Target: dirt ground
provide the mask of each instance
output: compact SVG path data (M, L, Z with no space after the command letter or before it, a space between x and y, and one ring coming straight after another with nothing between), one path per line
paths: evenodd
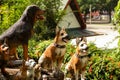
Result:
M11 77L15 75L20 69L20 68L22 65L22 60L17 60L13 61L8 61L8 65L7 63L5 70L9 73L9 77L8 75L3 76L0 69L0 80L12 80Z
M6 68L6 70L9 74L9 78L8 76L3 76L1 72L0 70L0 80L12 80L11 77L15 75L19 70L19 68L13 69L15 68Z

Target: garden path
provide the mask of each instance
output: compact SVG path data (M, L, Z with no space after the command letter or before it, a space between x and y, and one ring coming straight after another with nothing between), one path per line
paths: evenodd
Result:
M108 48L109 49L118 47L117 42L118 44L118 38L116 38L119 34L115 29L114 31L114 26L111 24L87 24L87 29L85 30L92 31L98 33L102 33L102 35L88 36L87 39L88 43L92 42L93 43L99 48ZM74 44L74 38L71 43Z

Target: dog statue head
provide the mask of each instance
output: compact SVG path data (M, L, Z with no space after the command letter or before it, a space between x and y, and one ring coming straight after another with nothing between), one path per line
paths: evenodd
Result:
M34 22L38 20L43 20L44 18L43 14L44 16L44 10L42 10L36 5L31 5L27 7L24 12L22 16L22 19L25 21L30 21Z
M25 66L27 66L28 71L29 70L34 68L36 64L36 62L32 59L28 59L30 60L26 61Z
M80 37L82 38L76 38L76 47L77 45L76 52L79 53L87 53L88 48L87 41L85 37Z
M1 45L0 46L0 59L6 61L10 60L9 59L9 46L7 44L7 39L5 39L3 44Z
M54 40L56 44L57 43L61 45L65 45L69 40L69 37L67 33L64 28L56 27L56 35Z
M25 62L25 65L27 69L27 80L33 80L35 75L35 71L34 68L36 64L36 63L33 59L29 59L29 60Z
M22 67L21 67L19 72L15 75L13 79L16 80L34 80L34 67L36 63L33 59L31 59L27 61L25 60L23 60L22 65Z

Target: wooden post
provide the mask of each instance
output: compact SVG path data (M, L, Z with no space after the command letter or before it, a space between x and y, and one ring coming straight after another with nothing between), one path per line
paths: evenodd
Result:
M90 5L90 10L89 8L90 14L90 25L91 23L91 15L92 17L91 12L91 3Z

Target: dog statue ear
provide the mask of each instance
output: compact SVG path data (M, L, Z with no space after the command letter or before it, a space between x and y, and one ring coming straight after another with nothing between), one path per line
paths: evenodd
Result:
M8 40L6 37L4 40L4 44L6 44L7 46Z
M87 41L86 37L83 37L82 35L81 40L82 41L88 42Z
M65 27L63 25L62 30L66 31L65 30Z
M61 28L58 26L56 26L56 34L58 34Z
M76 40L76 44L78 47L78 45L81 40L77 37Z

